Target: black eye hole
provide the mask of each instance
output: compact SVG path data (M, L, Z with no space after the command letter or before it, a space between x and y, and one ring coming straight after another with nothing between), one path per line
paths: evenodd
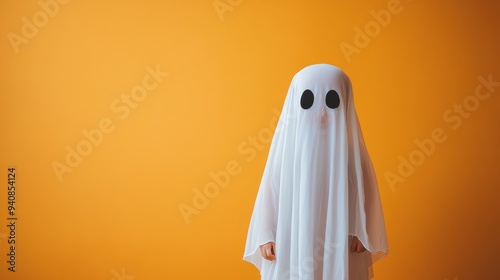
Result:
M300 104L303 109L308 109L312 107L314 100L314 96L311 90L307 89L302 93Z
M338 93L334 90L330 90L326 95L325 103L329 108L333 109L337 108L340 104L340 99Z

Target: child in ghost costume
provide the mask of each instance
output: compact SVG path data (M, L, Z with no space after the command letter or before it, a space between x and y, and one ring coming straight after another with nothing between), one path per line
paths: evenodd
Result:
M383 214L375 172L365 144L355 109L350 80L343 71L333 65L318 64L306 67L297 73L292 80L272 142L249 226L243 259L255 265L260 270L261 280L364 280L373 278L372 264L386 256L388 252L388 245Z

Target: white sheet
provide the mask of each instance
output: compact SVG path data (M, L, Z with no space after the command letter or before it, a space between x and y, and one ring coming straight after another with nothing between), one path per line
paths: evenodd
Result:
M388 247L383 214L375 172L366 148L355 109L350 80L340 68L326 64L307 66L295 75L289 88L277 128L274 135L249 227L245 250L243 259L255 265L260 271L263 280L365 280L373 277L372 264L387 255ZM270 241L276 243L276 260L271 262L262 258L259 246ZM367 250L363 253L351 253L349 249L352 236L357 236ZM311 90L315 100L310 108L304 109L301 105L302 96L305 90ZM327 106L327 93L329 92L329 106L335 106L335 93L330 90L335 90L340 100L339 106L333 109Z

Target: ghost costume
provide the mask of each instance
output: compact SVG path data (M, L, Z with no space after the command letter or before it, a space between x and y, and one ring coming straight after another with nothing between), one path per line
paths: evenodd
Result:
M278 124L274 135L250 222L243 259L255 265L260 271L263 280L364 280L373 278L372 264L386 256L388 252L388 247L383 214L375 172L365 144L355 109L350 80L343 71L334 66L325 64L307 66L294 76L288 91ZM260 245L274 241L276 259L272 262L261 257ZM349 250L353 236L357 236L367 250L362 253L354 253Z

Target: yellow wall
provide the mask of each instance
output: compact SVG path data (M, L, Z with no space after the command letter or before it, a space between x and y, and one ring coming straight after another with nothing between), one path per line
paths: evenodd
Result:
M500 81L499 1L378 0L374 1L262 1L248 0L162 1L156 0L98 1L54 0L28 1L2 0L0 4L0 95L1 137L0 154L1 182L0 201L0 279L133 279L254 279L259 279L257 269L241 260L250 216L269 148L269 136L280 111L292 76L305 65L324 62L340 66L352 79L358 114L379 180L389 239L390 255L375 266L376 279L496 279L500 273L498 191L500 86L481 87L480 77ZM16 167L16 273L8 272L7 168ZM210 197L203 199L199 193L206 191Z

